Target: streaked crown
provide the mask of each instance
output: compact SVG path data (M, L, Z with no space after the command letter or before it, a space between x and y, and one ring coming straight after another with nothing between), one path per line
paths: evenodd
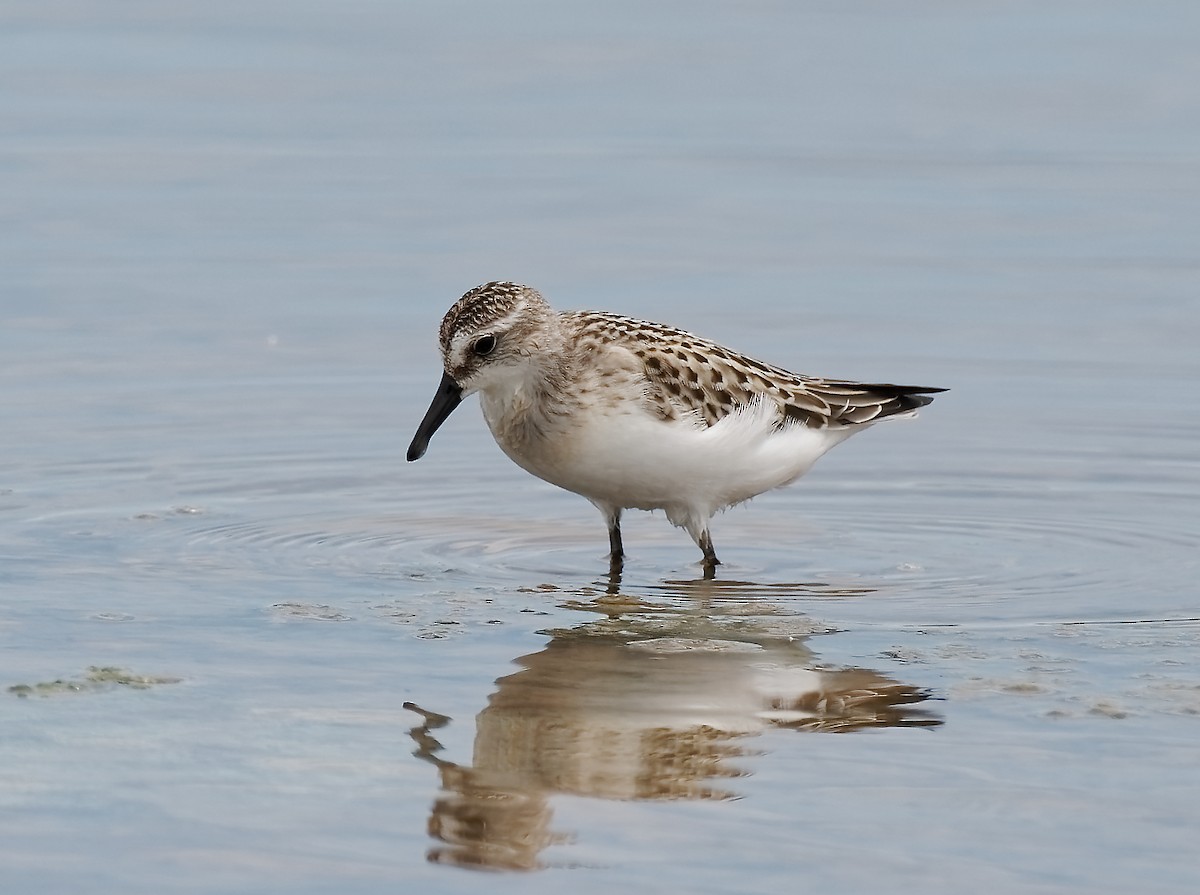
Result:
M455 380L464 385L484 366L497 366L523 361L528 357L528 347L525 343L536 332L544 329L555 314L538 291L528 286L510 282L489 282L476 287L464 294L447 312L441 324L439 336L445 369Z

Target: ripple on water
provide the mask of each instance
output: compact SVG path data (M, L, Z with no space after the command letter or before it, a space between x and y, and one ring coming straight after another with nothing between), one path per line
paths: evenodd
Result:
M319 557L321 562L337 562L348 567L360 567L365 574L378 564L413 575L450 574L457 577L474 575L492 581L527 581L521 570L529 559L553 556L564 551L585 551L592 546L584 532L595 537L595 531L584 526L554 525L511 519L483 519L474 515L409 516L400 514L368 517L290 517L232 521L201 526L188 532L183 540L192 549L216 548L269 557L272 564ZM564 570L577 568L569 563Z
M1018 597L1056 597L1129 591L1142 585L1145 558L1174 552L1182 556L1200 546L1195 537L1162 519L1140 517L1136 525L1110 515L1075 512L1054 501L992 499L985 513L974 498L923 497L920 502L824 492L786 501L767 501L719 518L716 525L726 563L705 595L712 599L862 599L878 592L892 599L934 599L968 608ZM511 515L427 513L416 507L393 514L339 516L311 511L270 518L212 520L213 513L178 515L152 537L182 544L189 551L213 551L264 567L316 564L372 575L485 580L498 586L522 586L604 574L603 539L588 507L580 503L578 519L515 517ZM678 583L700 578L693 545L658 514L649 524L637 525L625 574L661 592L685 593Z
M1076 456L1060 444L1034 463L1002 453L989 444L964 442L943 468L922 469L918 478L898 481L892 468L854 466L851 473L825 474L717 517L713 532L725 564L703 597L711 600L852 601L901 607L923 602L969 619L1014 602L1061 608L1066 620L1177 615L1170 591L1184 588L1195 571L1200 535L1177 511L1200 502L1192 462L1174 449L1162 463L1134 452L1131 459L1153 467L1155 494L1141 494L1116 476L1131 458L1101 448L1127 436L1107 429L1093 433L1088 452ZM137 537L162 553L162 566L178 552L265 571L317 567L384 580L485 584L516 588L604 576L604 534L598 517L583 500L532 480L515 502L508 479L493 487L483 463L432 465L378 488L356 459L319 449L314 455L290 455L276 464L261 456L188 467L194 493L172 509L109 507L71 515L71 523L120 538L116 516L139 521ZM628 516L626 581L662 597L697 599L697 589L679 584L700 577L694 545L659 514ZM112 463L53 470L58 479L88 481L115 473ZM1158 593L1144 594L1147 563L1155 565ZM264 463L280 480L263 490ZM1146 604L1146 613L1128 613L1129 603ZM133 465L121 463L122 476L136 478Z

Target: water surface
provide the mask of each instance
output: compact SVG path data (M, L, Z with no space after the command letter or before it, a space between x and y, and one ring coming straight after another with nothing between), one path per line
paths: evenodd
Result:
M774 6L339 4L8 4L0 15L0 366L0 879L11 892L534 891L855 891L1190 892L1196 889L1200 611L1200 426L1194 413L1200 334L1196 217L1200 168L1192 5L1112 3ZM585 501L531 479L502 457L470 403L448 422L418 465L402 455L437 381L436 322L460 292L494 277L532 282L561 307L597 307L675 323L800 372L950 387L916 422L881 425L833 452L802 483L717 517L718 580L703 582L694 545L658 515L628 518L624 579L607 579L602 519Z

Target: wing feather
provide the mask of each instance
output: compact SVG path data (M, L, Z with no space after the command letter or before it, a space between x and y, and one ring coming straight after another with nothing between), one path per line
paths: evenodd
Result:
M615 343L633 353L642 363L648 400L656 413L664 418L691 415L710 427L736 410L765 399L775 402L779 413L778 426L803 425L812 428L855 426L910 412L934 400L928 396L946 389L885 383L867 383L805 376L741 355L716 343L672 327L603 312L575 312L564 316L576 320L578 338L585 343Z

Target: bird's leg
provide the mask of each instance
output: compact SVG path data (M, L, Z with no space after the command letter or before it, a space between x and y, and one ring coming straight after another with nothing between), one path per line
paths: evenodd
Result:
M610 545L610 574L619 574L623 567L624 554L620 526L621 509L617 508L606 513Z
M715 577L716 566L720 564L720 560L716 556L711 537L709 532L706 527L696 539L698 545L701 549L703 553L703 570L705 579L711 579Z

